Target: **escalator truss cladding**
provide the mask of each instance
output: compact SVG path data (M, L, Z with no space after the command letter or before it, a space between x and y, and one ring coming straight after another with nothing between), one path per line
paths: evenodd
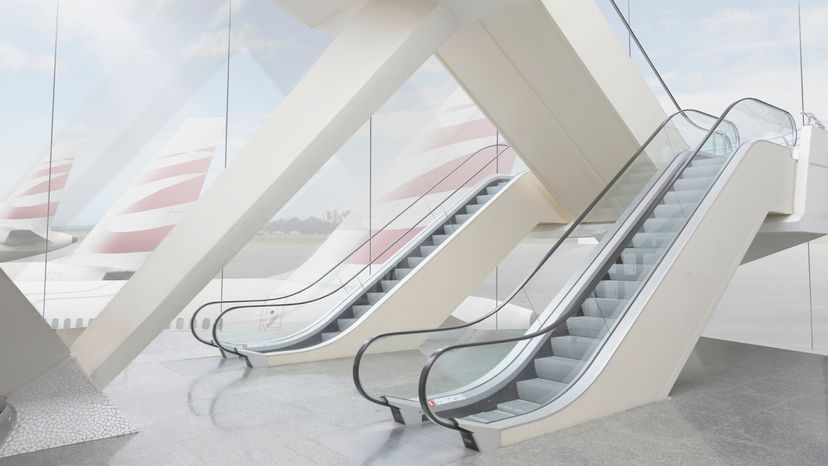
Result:
M768 141L788 148L796 144L797 130L791 114L757 99L747 98L735 102L718 118L690 109L673 114L658 128L578 218L568 228L520 285L497 308L477 319L458 326L381 334L365 342L354 362L354 378L358 391L370 401L390 407L397 420L401 420L400 411L418 409L418 414L439 425L459 431L468 447L479 450L482 442L498 443L491 434L555 415L589 389L591 378L612 357L615 346L606 344L614 332L627 332L636 318L629 311L650 281L660 280L670 264L666 258L694 215L701 215L703 201L730 176L729 163L741 158L755 141ZM419 333L440 341L442 348L430 354L421 368L415 398L401 399L366 386L360 375L372 345L385 339L409 337ZM519 335L503 338L504 332L489 332L481 337L472 336L477 328L516 305L527 290L543 289L544 269L567 238L591 236L599 241L580 268L557 293L553 293L533 324ZM454 344L445 345L446 335L456 335Z

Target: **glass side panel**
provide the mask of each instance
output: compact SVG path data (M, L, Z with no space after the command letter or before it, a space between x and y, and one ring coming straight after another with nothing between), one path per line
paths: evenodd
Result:
M436 415L449 418L461 417L479 422L493 422L532 411L554 400L568 389L588 367L695 211L730 159L741 145L728 139L713 143L706 139L695 152L681 151L667 176L667 183L642 214L637 214L633 228L591 268L590 275L572 283L572 289L561 294L562 299L553 301L544 315L543 329L511 341L472 346L461 345L446 352L432 365L425 388L429 403ZM748 99L735 104L727 114L727 120L716 125L732 134L736 128L742 143L758 139L779 140L793 145L795 126L789 114L761 102ZM455 372L470 373L470 366L477 366L476 372L486 372L483 376L465 385L445 388ZM475 356L488 347L509 348L509 354L496 364Z

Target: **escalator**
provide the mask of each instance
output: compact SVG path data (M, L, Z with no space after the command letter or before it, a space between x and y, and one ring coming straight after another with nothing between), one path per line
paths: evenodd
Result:
M358 391L371 402L390 407L396 421L413 422L423 416L437 424L460 432L467 447L483 450L508 444L666 397L715 305L767 214L791 214L795 165L789 148L796 143L796 127L791 114L756 99L743 99L730 106L719 119L694 111L681 111L667 119L551 248L529 275L502 304L478 319L459 326L382 334L365 342L354 361L354 378ZM567 240L589 234L600 240L583 264L549 300L536 321L517 337L505 331L482 333L475 330L481 322L504 313L528 289L543 289L544 269ZM422 366L414 397L396 395L380 384L373 386L363 378L373 344L423 333L441 341L442 348L428 355ZM447 334L455 335L445 346Z
M392 319L399 325L419 326L431 324L428 313L408 323L389 315L399 312L401 299L394 300L395 293L407 284L410 288L423 280L416 275L442 250L452 251L458 237L480 236L463 232L476 230L472 224L498 215L488 212L493 205L502 211L505 198L511 204L520 203L526 206L513 226L515 242L539 222L537 216L548 212L549 206L535 200L520 197L532 183L540 184L529 174L500 173L500 166L512 166L498 163L501 157L515 157L508 146L495 145L486 147L466 157L461 163L449 165L450 171L328 270L296 291L265 299L209 302L200 307L191 318L191 332L201 342L218 348L225 354L235 354L246 358L249 365L256 367L296 361L283 359L300 357L303 361L352 356L366 336L386 327L381 319ZM195 329L200 313L207 308L225 307L214 321L209 339ZM369 243L384 233L395 238L380 251L374 251L366 264L358 265L354 259L368 252ZM489 261L495 265L513 244L508 243L491 251ZM456 284L462 294L464 280L470 287L476 284L474 275L468 274ZM360 332L353 330L367 321L381 326ZM441 267L446 271L452 271L452 265ZM291 327L283 323L294 318Z
M407 276L457 231L478 211L486 206L509 182L512 177L502 176L494 176L479 184L442 219L434 223L430 228L410 242L394 260L387 262L370 280L330 313L302 332L272 343L246 344L245 351L263 354L278 351L299 349L317 345L339 335L367 313L389 293L393 292L403 279Z

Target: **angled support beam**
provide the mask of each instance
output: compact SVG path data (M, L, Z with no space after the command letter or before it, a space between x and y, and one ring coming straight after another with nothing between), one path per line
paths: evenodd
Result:
M55 332L43 319L31 303L4 272L0 269L0 301L3 305L0 315L0 398L5 396L35 379L69 356L69 351Z
M525 162L561 205L573 216L578 215L667 115L618 41L601 13L592 1L550 0L518 3L499 13L465 25L438 50L438 56L489 118L517 150Z
M169 323L180 311L293 195L367 120L413 73L460 24L451 7L434 2L414 0L388 1L374 0L368 2L349 22L326 51L194 207L72 346L73 352L92 379L102 387L114 379Z

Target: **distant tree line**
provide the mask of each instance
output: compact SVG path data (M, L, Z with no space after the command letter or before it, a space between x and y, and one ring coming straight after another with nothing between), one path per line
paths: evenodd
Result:
M310 217L301 219L296 217L274 220L267 224L264 230L270 233L279 232L287 234L291 233L312 234L329 234L335 230L347 213L347 212L337 215L325 215L326 218Z

